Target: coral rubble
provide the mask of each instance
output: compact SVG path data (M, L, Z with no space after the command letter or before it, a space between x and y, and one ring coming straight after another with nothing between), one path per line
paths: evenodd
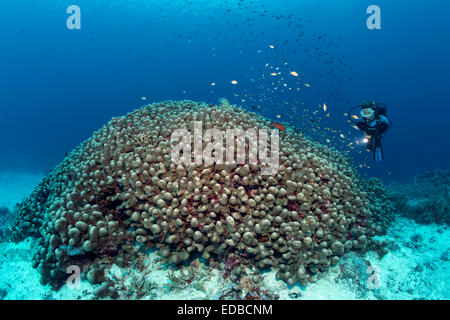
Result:
M166 101L145 106L119 118L114 118L68 155L17 208L18 215L13 231L16 242L30 235L38 238L38 248L32 263L40 271L42 283L50 283L57 287L67 279L67 266L76 265L80 267L82 276L91 283L100 284L96 295L117 297L117 285L105 277L105 270L112 265L131 266L143 250L156 249L163 261L175 266L185 265L199 257L210 264L225 265L224 274L233 274L250 266L256 270L276 268L279 278L291 285L297 283L307 284L313 275L327 270L328 266L337 264L341 256L350 251L363 252L373 249L386 253L385 244L374 240L374 236L384 232L391 218L391 208L382 185L376 181L365 181L357 174L348 157L337 151L310 140L291 128L280 133L278 171L271 175L261 175L257 164L174 164L171 160L171 134L178 128L194 129L193 121L202 121L203 129L252 128L272 128L269 120L229 104L211 105L189 101ZM245 274L236 281L241 292L247 293L256 287L253 279Z

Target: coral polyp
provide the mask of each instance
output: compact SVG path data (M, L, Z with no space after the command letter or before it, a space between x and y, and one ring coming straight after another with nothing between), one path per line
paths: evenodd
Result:
M278 171L270 175L262 175L258 164L245 163L198 165L193 161L188 164L174 164L171 157L173 144L170 140L171 134L180 127L192 131L195 121L202 121L203 129L214 128L224 131L231 128L247 130L251 128L272 130L271 121L241 108L224 104L216 106L188 101L166 101L145 106L119 118L114 118L68 155L36 188L18 207L18 215L13 232L14 239L18 241L28 236L37 237L39 246L33 261L42 276L42 282L58 286L67 279L67 268L72 265L79 266L83 276L92 283L102 283L103 294L115 296L114 287L104 278L104 269L113 263L125 265L136 258L142 248L156 248L164 262L179 266L199 257L206 262L226 262L228 269L244 263L257 269L276 268L279 277L289 284L300 283L307 284L313 274L326 271L330 265L335 265L345 252L375 249L385 253L384 244L373 240L374 236L383 233L390 220L390 207L383 188L375 182L363 180L352 166L349 158L338 151L312 141L291 127L280 133ZM248 278L243 278L240 283L247 291L252 284ZM245 151L249 149L249 141L245 140Z

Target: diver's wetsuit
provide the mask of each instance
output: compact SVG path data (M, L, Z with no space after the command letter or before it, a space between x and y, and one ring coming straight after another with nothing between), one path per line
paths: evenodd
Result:
M367 143L368 149L374 151L374 159L379 161L383 159L383 151L381 142L382 138L382 134L387 131L391 123L389 119L385 116L380 114L377 118L370 122L368 122L361 120L355 123L358 128L363 131L370 136L369 140Z

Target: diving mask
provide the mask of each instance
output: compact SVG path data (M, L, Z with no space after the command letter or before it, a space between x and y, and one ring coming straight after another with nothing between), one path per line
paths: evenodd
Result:
M374 119L375 115L375 111L373 109L369 108L365 108L361 110L360 114L362 118L366 121L372 121Z

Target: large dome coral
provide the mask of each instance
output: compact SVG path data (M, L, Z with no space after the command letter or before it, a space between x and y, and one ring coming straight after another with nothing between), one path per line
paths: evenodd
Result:
M12 234L17 241L29 236L38 237L39 249L34 257L34 264L41 274L43 283L61 284L67 277L67 268L72 265L79 265L84 276L94 283L102 280L102 268L109 263L118 262L125 264L133 258L141 247L155 247L166 262L177 265L198 256L210 261L223 261L229 257L238 257L260 269L270 267L277 268L279 277L291 284L298 282L305 284L310 276L338 262L340 257L347 251L386 250L372 237L383 232L390 218L387 206L379 187L373 192L371 185L357 174L348 157L337 151L312 141L293 128L280 132L278 170L270 175L262 175L258 164L185 164L174 164L171 155L174 145L170 139L173 132L181 127L193 132L194 121L201 121L204 130L214 128L224 131L231 128L249 128L272 129L271 122L254 113L223 103L217 106L189 101L167 101L146 106L119 118L114 118L66 157L18 207L18 217ZM246 140L246 151L250 143Z

